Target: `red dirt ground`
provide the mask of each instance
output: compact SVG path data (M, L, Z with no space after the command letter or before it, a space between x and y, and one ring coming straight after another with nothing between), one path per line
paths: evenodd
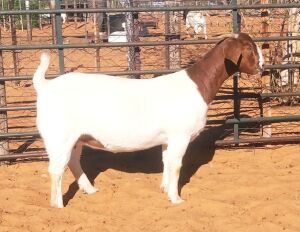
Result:
M92 195L85 195L79 191L69 170L64 174L63 187L64 199L67 206L63 209L52 209L49 205L50 180L47 171L47 162L43 161L37 162L17 163L12 165L3 165L0 169L0 231L56 231L122 231L127 232L142 231L185 232L196 231L254 231L258 232L273 231L300 231L300 184L299 180L300 172L300 166L299 145L289 145L265 148L255 148L231 150L227 150L202 147L195 141L189 148L185 158L181 181L182 185L181 194L186 201L179 205L172 205L167 199L166 194L161 193L159 189L162 168L160 150L156 149L132 154L119 154L115 155L102 152L96 155L90 151L86 151L82 163L88 175L100 191Z

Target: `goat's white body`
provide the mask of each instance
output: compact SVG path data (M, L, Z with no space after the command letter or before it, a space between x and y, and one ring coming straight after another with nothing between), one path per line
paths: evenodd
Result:
M45 144L49 157L49 170L51 177L51 206L59 208L63 207L61 183L64 170L67 164L78 182L80 189L87 193L94 193L96 190L91 184L81 168L80 161L81 148L85 144L114 152L125 152L146 149L158 145L162 145L163 174L161 185L161 189L165 191L173 204L183 202L178 194L178 180L183 157L189 144L201 131L205 127L208 104L216 94L216 90L229 75L226 68L224 59L235 60L236 56L244 57L239 67L240 71L252 74L256 74L263 64L261 53L247 34L240 33L239 37L224 39L218 44L201 60L189 69L151 79L138 80L97 74L69 73L52 80L45 80L45 74L49 64L49 56L44 53L41 57L41 62L33 78L34 86L37 92L37 125ZM202 74L207 65L214 65L208 68L208 73ZM230 46L233 42L239 45L234 49ZM218 56L223 50L223 58ZM233 49L232 53L224 49Z
M61 178L67 164L76 178L81 189L88 193L92 193L96 191L82 171L79 160L81 148L74 146L81 135L89 135L102 144L102 149L113 152L126 152L146 149L158 145L163 145L163 154L164 168L161 188L168 193L170 199L174 204L182 201L178 195L178 178L182 160L189 142L197 136L204 127L206 122L206 115L208 107L198 90L196 84L192 81L184 70L179 72L151 79L137 80L98 74L69 73L52 80L43 79L49 63L49 58L44 55L41 59L41 64L37 70L33 79L37 94L37 125L46 147L49 157L49 170L52 180L51 205L55 207L63 207L61 193Z
M195 84L190 80L184 70L173 74L147 80L135 80L98 74L92 74L72 73L63 75L53 80L47 81L38 97L37 105L38 111L37 124L40 132L45 141L61 139L67 139L71 136L79 138L83 134L90 135L102 143L106 150L114 152L134 151L148 148L162 144L167 144L169 137L179 134L193 138L204 127L206 120L207 105L200 95Z

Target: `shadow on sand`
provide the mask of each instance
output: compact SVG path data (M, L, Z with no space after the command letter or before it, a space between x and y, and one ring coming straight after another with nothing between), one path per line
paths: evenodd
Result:
M105 151L93 150L86 147L83 151L83 155L81 159L81 163L82 167L92 184L93 184L96 177L102 172L108 169L113 169L130 173L161 173L163 169L161 150L161 146L138 152L113 154ZM223 135L225 131L225 126L221 125L221 126L212 127L202 132L197 139L190 144L183 159L183 164L180 175L179 184L179 193L185 184L189 183L190 179L202 165L206 164L211 161L215 153L215 147L214 142L218 139L220 139L220 135ZM69 187L68 191L64 195L64 204L67 205L69 201L73 198L78 190L78 184L74 181Z

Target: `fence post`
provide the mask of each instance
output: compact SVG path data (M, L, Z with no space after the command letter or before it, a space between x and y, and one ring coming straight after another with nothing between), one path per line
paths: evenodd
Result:
M12 45L17 45L17 35L16 30L15 15L11 15L10 18L11 18L10 23L11 33L11 37ZM14 74L15 76L19 76L19 72L18 61L17 53L14 49L12 52L12 53L14 69ZM13 10L14 8L14 0L9 0L8 2L8 6L9 10ZM15 81L14 83L18 85L20 81Z
M262 29L262 36L269 36L268 31L269 26L268 21L269 14L268 9L264 9L261 11ZM270 76L268 72L264 72L262 75L262 93L270 93ZM263 99L262 105L262 109L263 117L271 117L272 115L271 107L271 103L269 98L265 98L267 99ZM271 123L263 123L261 127L261 132L263 137L271 137L272 133L272 127ZM262 46L262 52L264 57L266 57L269 48L269 44L268 42L264 42ZM261 3L264 4L268 4L268 0L262 0Z
M93 14L94 28L94 43L97 44L100 42L100 38L99 23L99 13L95 13ZM95 51L95 57L96 71L100 71L100 49L97 47ZM92 7L96 9L97 7L96 0L93 0L92 5Z
M24 15L20 15L20 20L21 28L22 32L24 29L23 16ZM19 10L22 10L22 4L20 0L19 3Z
M43 29L42 26L42 16L40 13L38 17L39 17L39 29L42 30ZM38 9L41 10L41 0L38 0Z
M56 44L61 45L63 44L62 31L62 22L61 13L56 13L55 16L55 27L56 35L55 33L56 40ZM63 48L59 48L58 50L59 60L59 66L60 74L63 74L64 72L64 53ZM62 1L58 0L55 0L55 8L56 10L60 10L61 9L60 2Z
M289 18L288 21L288 31L290 36L299 36L300 34L300 12L299 8L290 8L288 11ZM288 51L287 55L289 55L288 59L290 63L296 63L299 61L300 47L300 41L289 41ZM288 72L290 87L290 91L295 91L295 87L299 82L300 72L300 68L296 69L293 69Z
M179 12L165 12L165 33L166 35L165 40L168 41L180 40L180 24L179 19L180 15ZM169 69L175 69L180 68L180 45L167 45L166 48L166 68ZM168 4L168 1L165 3Z
M5 31L6 29L6 18L3 14L2 18L3 22L3 27ZM4 5L4 4L3 0L1 0L1 10L5 10Z
M27 27L27 38L30 43L32 40L32 34L31 19L31 15L29 14L26 15ZM30 1L28 0L25 1L25 6L26 10L30 10Z
M236 72L233 76L233 81L234 101L234 117L235 119L239 119L240 117L240 99L238 85L238 80L239 74L237 73ZM241 18L239 13L237 9L235 8L237 5L237 0L232 0L231 3L233 8L232 10L233 29L233 33L237 33L240 32L240 22ZM235 123L234 126L234 140L237 142L236 145L238 144L239 136L239 124Z
M125 15L125 28L127 40L129 42L137 42L139 39L139 28L138 13L126 12ZM137 46L130 46L132 47L128 47L128 67L130 71L137 70L141 69L140 68L140 48ZM128 8L133 6L133 0L124 0L124 4L125 8ZM128 77L131 78L139 78L139 75L132 75Z
M51 14L50 18L51 16L52 32L52 43L55 44L56 44L56 25L55 16L56 15L52 14ZM55 1L57 0L50 0L50 9L55 9Z
M76 30L78 27L78 19L77 15L78 17L77 13L74 13L74 20ZM77 2L78 1L74 0L74 8L76 11L77 7Z
M0 133L7 133L8 126L7 125L7 112L5 111L0 113ZM1 81L0 84L0 108L6 106L6 98L5 81ZM7 155L9 149L8 142L4 140L2 141L0 141L0 156L3 155ZM3 54L1 49L0 51L0 76L4 76L4 75ZM1 43L1 27L0 25L0 45Z

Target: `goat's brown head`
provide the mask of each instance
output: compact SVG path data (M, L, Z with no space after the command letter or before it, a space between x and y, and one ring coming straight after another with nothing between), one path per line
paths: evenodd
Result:
M218 45L223 46L223 51L225 59L224 61L227 72L229 76L238 71L249 74L256 74L263 69L264 61L261 50L253 41L250 36L244 33L234 35L233 37L223 39Z

